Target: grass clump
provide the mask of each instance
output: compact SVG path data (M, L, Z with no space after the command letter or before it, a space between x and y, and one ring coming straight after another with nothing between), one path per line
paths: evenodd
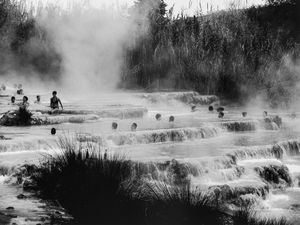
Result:
M85 224L94 224L93 221L100 221L104 224L122 224L121 221L132 225L134 221L140 222L138 217L142 213L138 210L142 207L137 207L131 192L127 191L132 187L129 184L131 177L131 163L123 157L116 155L108 155L100 154L98 148L90 145L86 151L81 145L77 145L75 141L62 138L59 141L59 145L63 152L54 157L50 157L47 161L43 163L32 177L32 178L41 191L43 197L50 199L57 199L61 204L65 208L75 217L77 223L85 222ZM136 216L133 222L131 216ZM134 214L130 211L134 209Z
M290 225L284 218L278 219L259 219L254 216L250 208L245 208L241 210L240 210L234 214L232 222L232 225Z
M74 218L71 224L103 224L119 225L123 224L156 225L213 225L238 225L240 220L247 221L240 214L232 215L225 212L224 208L216 200L216 196L191 187L190 183L185 178L178 185L179 179L174 179L173 175L164 175L162 180L157 171L160 167L165 172L178 174L175 168L179 169L180 165L176 161L169 169L170 163L165 165L159 164L156 168L153 163L147 167L147 163L138 163L128 160L124 157L117 154L102 154L98 146L90 144L83 145L70 138L60 138L58 142L61 153L54 156L47 156L45 161L36 167L30 167L30 175L34 190L38 190L42 198L58 201ZM265 225L286 225L282 223L270 222ZM261 225L265 223L254 223Z

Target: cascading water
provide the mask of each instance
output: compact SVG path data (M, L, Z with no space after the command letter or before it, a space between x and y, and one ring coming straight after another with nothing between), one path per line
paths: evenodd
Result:
M286 189L290 190L298 187L300 172L300 149L299 132L292 125L291 118L284 117L289 114L282 114L282 125L273 124L273 119L267 120L268 127L260 112L253 113L249 111L247 118L242 117L243 108L226 108L225 118L218 118L218 114L215 110L211 112L206 104L219 105L219 99L214 96L201 96L193 92L187 93L158 93L148 94L138 93L130 94L126 93L98 96L92 101L86 99L66 98L65 110L54 115L47 115L48 109L43 106L33 106L36 116L47 122L42 125L25 127L8 127L0 126L0 133L3 137L0 142L0 166L12 171L19 165L26 163L37 163L56 146L57 136L73 136L82 144L94 144L99 145L101 149L122 154L136 162L135 166L139 174L143 174L145 180L156 180L178 184L187 183L218 195L219 200L235 206L240 206L246 202L259 203L262 207L265 202L272 205L269 198L276 195L277 190ZM196 104L196 110L192 111L189 104ZM51 135L51 127L56 129L56 135ZM161 119L156 121L155 114L161 114ZM131 131L132 123L136 123L136 129ZM10 98L1 98L0 101L8 102ZM117 125L117 129L112 129L112 123ZM135 102L138 106L133 106L131 102ZM168 120L172 115L173 121ZM50 96L42 96L43 99Z

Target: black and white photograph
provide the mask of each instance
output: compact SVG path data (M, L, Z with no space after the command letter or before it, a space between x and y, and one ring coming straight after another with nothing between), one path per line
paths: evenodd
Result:
M298 0L0 0L0 225L300 225L300 9Z

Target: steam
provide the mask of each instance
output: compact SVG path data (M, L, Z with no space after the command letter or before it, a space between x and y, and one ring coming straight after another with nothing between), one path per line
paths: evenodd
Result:
M85 91L89 90L102 91L109 91L114 90L117 86L120 78L121 68L124 59L123 52L124 48L132 41L132 31L134 24L125 13L117 12L112 8L95 8L85 4L84 7L75 7L66 11L58 10L54 8L49 8L38 16L38 21L39 25L45 28L57 51L62 58L62 79L61 84L66 88L71 88L71 91Z

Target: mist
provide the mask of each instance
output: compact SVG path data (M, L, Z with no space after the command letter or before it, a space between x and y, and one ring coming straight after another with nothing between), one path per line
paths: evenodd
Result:
M97 9L87 5L73 7L73 8L64 11L56 8L48 8L41 13L37 18L39 25L45 28L57 51L62 58L61 81L60 85L75 92L82 91L109 91L113 90L118 86L123 58L123 52L124 48L131 40L131 32L130 31L133 27L133 23L125 16L114 12L113 8L105 8Z

